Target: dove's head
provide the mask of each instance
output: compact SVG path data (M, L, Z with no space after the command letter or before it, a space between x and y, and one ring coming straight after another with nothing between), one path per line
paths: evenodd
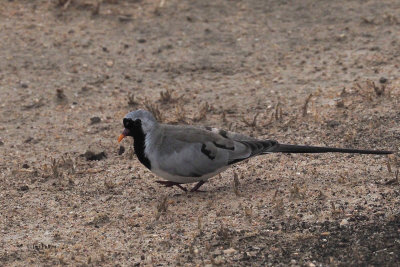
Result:
M150 132L158 123L154 117L151 113L145 110L138 110L130 112L124 117L123 122L123 124L125 128L122 134L119 136L118 141L119 143L124 137L129 136L135 136L135 134L146 134Z

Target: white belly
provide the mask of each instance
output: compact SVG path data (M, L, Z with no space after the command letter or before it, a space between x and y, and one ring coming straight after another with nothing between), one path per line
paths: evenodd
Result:
M172 175L159 169L150 170L158 176L163 178L169 181L185 184L186 183L192 183L202 181L206 181L210 178L227 169L229 167L226 167L222 168L217 170L217 171L198 177L188 177Z

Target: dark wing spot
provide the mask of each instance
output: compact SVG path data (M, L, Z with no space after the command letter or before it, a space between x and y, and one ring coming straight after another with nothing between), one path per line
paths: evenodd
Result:
M227 134L228 133L224 130L219 130L219 134L223 137L228 139Z
M218 144L215 142L213 142L214 145L219 148L231 150L234 150L234 147L228 147L224 145L220 144Z
M212 160L215 159L215 158L216 157L211 155L211 151L207 149L206 150L206 146L204 143L201 148L201 152L207 156L208 158Z
M209 131L212 131L212 127L206 126L205 129Z

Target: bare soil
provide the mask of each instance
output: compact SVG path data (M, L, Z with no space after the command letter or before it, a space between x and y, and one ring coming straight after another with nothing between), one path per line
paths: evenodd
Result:
M127 112L140 108L151 109L163 122L214 126L287 143L399 150L400 136L400 2L396 0L245 1L105 0L100 5L95 1L68 0L0 1L0 266L54 265L93 266L105 265L124 266L222 265L365 266L395 266L400 264L400 183L395 178L400 166L397 153L393 157L343 154L303 155L274 154L256 158L236 165L205 184L203 193L184 193L176 188L165 188L155 183L158 178L145 169L133 154L132 140L124 140L121 148L116 139L122 130L122 118ZM233 186L236 174L240 185Z

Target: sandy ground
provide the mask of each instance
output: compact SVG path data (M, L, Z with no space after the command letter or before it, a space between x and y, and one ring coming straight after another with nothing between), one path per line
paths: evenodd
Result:
M396 154L392 157L360 155L268 155L238 164L204 185L204 193L186 193L174 188L164 188L154 182L157 178L143 167L132 152L132 140L123 140L122 149L116 140L122 129L122 118L128 111L144 108L156 111L163 122L213 126L288 143L399 150L400 132L400 4L399 0L333 1L260 1L177 1L104 0L102 4L91 1L9 0L0 3L0 266L55 265L94 266L250 265L337 266L359 265L392 266L400 263L400 184L395 178L400 165ZM90 152L101 155L91 161ZM234 186L235 174L240 185Z

